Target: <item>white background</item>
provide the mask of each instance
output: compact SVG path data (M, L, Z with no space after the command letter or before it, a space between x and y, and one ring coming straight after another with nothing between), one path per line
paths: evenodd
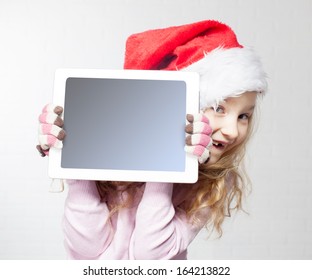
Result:
M189 23L206 19L217 19L230 25L235 31L241 44L255 47L262 59L269 78L270 90L262 103L260 122L258 132L251 143L247 159L249 173L253 182L253 190L246 203L247 215L242 212L225 222L223 238L219 239L207 239L207 234L204 230L189 248L189 259L312 259L312 148L312 126L311 122L312 100L311 68L312 56L312 0L264 0L260 1L242 0L171 0L55 0L51 1L33 0L0 0L0 126L1 130L0 161L0 259L65 259L61 222L66 193L52 194L48 192L50 181L47 175L47 158L41 158L35 148L37 141L37 119L42 107L52 99L54 69L65 67L122 69L125 41L128 35L149 29Z

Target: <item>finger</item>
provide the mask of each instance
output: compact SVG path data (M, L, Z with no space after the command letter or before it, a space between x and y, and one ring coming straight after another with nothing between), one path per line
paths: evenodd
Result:
M42 112L45 113L54 113L58 115L61 115L63 112L63 108L61 106L55 105L51 103L49 104L48 104L43 108Z
M187 120L192 123L194 122L198 122L196 121L202 122L209 123L209 121L207 117L205 115L201 114L187 114Z
M58 140L55 136L51 135L39 135L39 139L38 137L39 143L40 145L43 150L47 150L51 148L52 147L60 149L64 146L63 145L62 141Z
M57 126L61 127L65 124L64 123L61 117L54 113L42 113L39 117L39 122L42 124L53 124Z
M186 137L186 141L185 141L187 145L192 146L199 145L205 147L210 147L212 144L212 140L208 135L204 134L191 134L193 135L189 135Z
M202 146L199 145L195 146L188 146L186 145L184 149L185 149L186 152L197 157L200 164L204 163L208 160L210 153L210 151L206 148Z
M57 139L62 140L65 138L66 134L64 130L60 127L55 125L49 124L40 124L39 127L39 134L46 135L52 135L56 137Z
M39 145L36 146L36 147L39 152L40 153L42 157L44 157L48 155L49 155L49 150L43 150L43 148Z
M211 135L212 131L212 130L209 124L204 122L196 122L186 125L185 130L186 132L190 134L194 134L199 133L199 134L203 133L204 134Z

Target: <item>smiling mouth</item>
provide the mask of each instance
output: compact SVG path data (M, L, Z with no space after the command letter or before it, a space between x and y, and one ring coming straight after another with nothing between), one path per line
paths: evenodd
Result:
M218 149L220 149L220 150L225 148L225 144L215 141L214 140L212 144L214 145L212 146Z

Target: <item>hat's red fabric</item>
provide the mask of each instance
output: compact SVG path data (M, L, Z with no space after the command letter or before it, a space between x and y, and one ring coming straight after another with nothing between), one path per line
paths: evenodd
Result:
M229 26L214 20L208 20L180 26L176 26L162 29L149 30L141 33L131 35L126 42L126 49L124 65L124 69L155 70L179 70L192 64L203 58L209 52L219 47L225 49L237 47L242 47L238 42L235 34Z

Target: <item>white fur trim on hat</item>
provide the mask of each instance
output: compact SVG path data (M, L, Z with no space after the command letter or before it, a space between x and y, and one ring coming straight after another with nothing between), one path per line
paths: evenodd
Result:
M181 70L184 71L191 71L199 73L200 77L200 108L201 110L218 103L228 97L236 96L247 91L255 91L261 93L265 93L267 89L266 75L263 69L259 58L251 48L234 48L226 49L218 48L206 54L204 58Z

